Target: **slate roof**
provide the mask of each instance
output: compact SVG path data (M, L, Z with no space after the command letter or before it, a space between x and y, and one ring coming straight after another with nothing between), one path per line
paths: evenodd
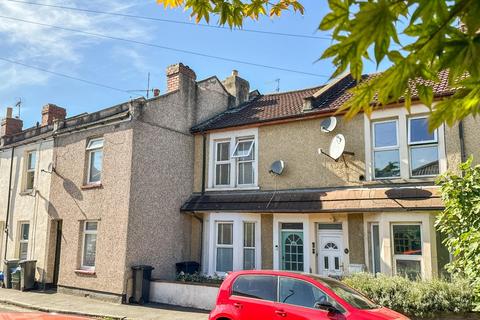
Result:
M221 211L264 213L314 213L341 212L345 213L366 212L405 211L415 210L436 211L444 209L438 187L431 186L415 187L392 187L373 187L337 189L320 189L269 191L256 191L242 192L238 191L228 192L210 192L203 194L193 194L181 208L182 212L198 212Z
M357 82L349 74L330 86L321 86L300 90L280 93L261 95L235 108L230 109L196 126L191 129L192 133L256 124L284 119L305 117L317 114L334 112L340 108L351 96L348 90L356 86ZM439 75L439 83L434 83L430 81L418 80L412 81L413 89L412 99L418 99L414 83L423 83L432 86L434 94L437 98L450 95L454 93L455 89L449 88L448 81L448 71L442 71ZM312 103L312 109L304 112L304 107L305 99L311 99ZM379 74L364 75L362 81L367 81ZM320 94L314 98L315 93ZM323 87L324 92L321 91Z

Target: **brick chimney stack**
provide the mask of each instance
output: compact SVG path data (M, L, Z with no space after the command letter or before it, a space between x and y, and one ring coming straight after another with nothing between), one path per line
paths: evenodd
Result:
M0 137L9 136L14 135L21 132L23 127L23 122L21 119L15 118L12 117L13 110L10 106L8 109L7 107L6 117L1 121L0 130Z
M56 120L64 120L66 116L66 111L65 109L53 104L46 104L42 109L42 119L41 126L51 125Z
M250 86L248 81L240 77L237 70L233 70L231 76L227 77L223 82L223 84L228 92L235 98L235 102L233 106L237 106L249 100L249 94Z
M194 71L190 68L180 63L168 66L166 73L167 77L167 92L169 93L183 88L196 80L196 75Z

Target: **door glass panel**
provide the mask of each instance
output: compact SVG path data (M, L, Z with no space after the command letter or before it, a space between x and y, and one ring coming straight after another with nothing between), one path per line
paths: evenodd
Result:
M379 230L379 226L377 225L372 225L372 247L373 255L372 253L373 259L373 273L376 273L375 274L380 272L380 249Z
M324 269L327 270L329 269L329 259L326 255L324 258Z
M304 248L303 239L303 233L297 232L294 233L290 232L282 232L283 244L283 254L284 270L295 271L304 271L304 262L303 252Z
M338 257L334 257L335 270L339 270L340 268L339 263L339 259Z
M254 275L252 276L241 276L236 279L233 285L232 291L232 295L240 296L264 300L271 301L277 301L277 277L273 276L258 276Z
M303 223L282 223L281 226L282 229L285 230L303 230Z

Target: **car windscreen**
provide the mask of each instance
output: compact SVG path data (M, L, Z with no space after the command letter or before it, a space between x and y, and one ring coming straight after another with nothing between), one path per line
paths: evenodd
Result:
M358 292L351 288L341 282L334 279L324 277L320 277L310 276L315 280L319 282L330 289L338 296L349 304L355 308L359 309L364 310L378 309L380 307L374 303L364 296Z

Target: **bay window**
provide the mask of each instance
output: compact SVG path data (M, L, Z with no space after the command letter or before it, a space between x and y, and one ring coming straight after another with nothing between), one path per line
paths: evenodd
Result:
M400 176L400 160L398 136L398 120L388 120L390 121L373 122L373 147L374 169L374 177L378 179L396 178Z
M406 276L411 279L421 278L422 274L422 268L421 264L422 260L422 247L421 224L393 224L392 227L393 253L393 257L395 272L397 275Z
M410 158L410 173L412 177L433 176L439 174L439 160L438 143L437 130L430 132L428 129L428 121L427 117L417 117L409 119L408 139Z
M260 243L260 216L252 214L214 213L209 213L207 220L209 222L204 225L206 238L204 251L205 255L202 263L205 267L204 272L211 275L215 274L222 275L229 272L241 270L253 270L261 268Z

